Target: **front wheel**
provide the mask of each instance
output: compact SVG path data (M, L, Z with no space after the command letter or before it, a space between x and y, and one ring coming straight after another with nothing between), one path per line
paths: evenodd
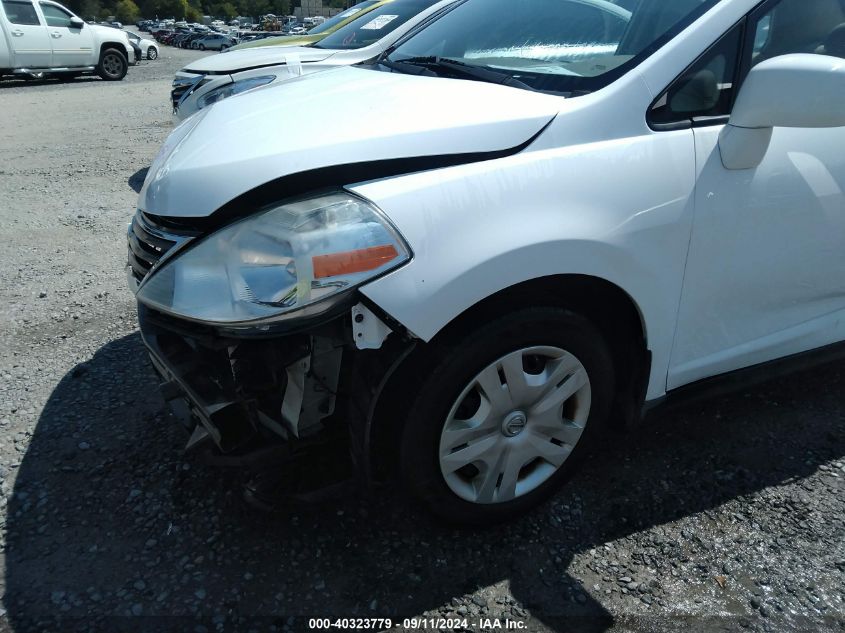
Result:
M101 54L100 62L96 70L97 74L103 79L109 81L115 81L122 80L126 75L128 68L128 62L125 56L115 49L107 49Z
M515 517L544 500L564 483L607 419L613 397L614 375L610 352L600 332L584 318L563 308L521 309L484 325L455 344L436 347L409 409L410 413L400 439L400 472L411 492L440 517L452 523L487 524Z
M206 49L205 45L201 43L201 44L198 45L199 50L203 51L207 50Z
M152 46L148 48L147 55L148 60L153 60L157 59L158 55L158 53L156 49Z

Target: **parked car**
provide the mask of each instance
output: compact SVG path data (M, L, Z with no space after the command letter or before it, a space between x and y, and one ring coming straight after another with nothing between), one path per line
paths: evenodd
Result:
M154 41L148 39L142 38L136 34L131 32L127 32L127 35L130 41L138 46L140 50L140 59L156 60L158 56L158 47Z
M358 17L309 47L280 46L228 51L226 55L215 55L196 60L177 73L174 79L171 96L175 117L182 119L224 98L266 85L285 81L300 75L357 63L377 57L407 33L448 9L455 0L394 0ZM624 15L628 13L616 8Z
M200 39L205 37L209 34L205 33L194 33L185 38L181 43L180 41L180 47L188 49L189 48L193 48L193 44Z
M294 34L295 27L291 27L290 35L279 36L258 41L254 41L240 45L236 48L248 48L266 46L284 45L288 46L293 45L305 46L317 42L354 19L376 8L394 0L364 0L327 20L321 24L303 33L299 30ZM298 25L300 29L303 25ZM290 39L295 37L297 40Z
M133 53L131 65L136 65L143 57L143 53L141 48L138 42L130 38L129 43L132 49L133 49Z
M193 48L200 50L225 50L233 46L235 43L233 39L227 36L220 34L211 34L198 39L191 43Z
M225 100L192 116L174 130L148 171L129 234L129 279L138 301L141 334L170 402L181 403L192 441L242 462L275 447L316 483L324 471L315 460L343 440L363 476L400 485L448 521L487 524L521 514L557 490L608 428L633 425L646 409L696 393L762 378L842 353L845 336L845 192L845 70L840 27L845 15L839 0L641 0L626 19L614 19L602 0L533 3L508 0L465 0L370 64L341 68ZM271 500L259 486L250 490L254 499Z
M0 5L0 74L31 75L53 74L68 77L84 74L95 73L105 80L121 80L126 74L129 64L135 61L134 52L125 33L109 27L87 24L63 5L47 0L1 0Z

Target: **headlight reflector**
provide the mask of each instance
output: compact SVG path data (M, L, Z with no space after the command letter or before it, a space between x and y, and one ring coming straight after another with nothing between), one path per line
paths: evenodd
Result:
M224 324L258 321L277 318L348 290L410 260L410 250L390 224L375 207L361 199L346 193L331 194L277 205L223 228L165 263L139 287L138 300L158 310L194 320Z
M200 110L216 102L229 97L270 83L277 78L273 75L269 75L239 80L233 82L212 90L198 99L197 106Z

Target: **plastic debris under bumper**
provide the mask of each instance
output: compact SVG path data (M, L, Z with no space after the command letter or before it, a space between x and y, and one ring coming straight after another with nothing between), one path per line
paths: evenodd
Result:
M222 452L227 453L254 445L298 439L321 430L321 421L333 413L343 347L333 345L329 340L302 333L262 340L220 338L209 329L173 320L139 305L141 334L155 368L163 380L162 393L177 417L190 430L198 422Z

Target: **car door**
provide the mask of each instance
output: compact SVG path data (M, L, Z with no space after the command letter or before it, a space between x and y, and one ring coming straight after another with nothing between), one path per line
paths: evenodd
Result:
M76 27L71 24L71 18L75 17L61 6L47 2L39 2L40 8L45 20L52 47L53 67L67 67L88 66L94 63L95 57L93 49L94 41L92 30L84 25Z
M38 14L31 0L1 0L6 18L13 58L13 65L17 68L46 68L50 66L52 51L47 31Z
M667 385L669 389L713 375L824 346L845 338L845 128L812 129L776 127L762 162L755 169L729 170L723 166L717 141L727 112L717 111L693 121L697 169L694 222ZM692 86L687 92L686 100L705 99L727 86L732 97L734 81L759 61L787 53L814 53L845 56L845 4L840 0L775 0L763 4L747 18L740 63L724 73L704 59L690 70Z

